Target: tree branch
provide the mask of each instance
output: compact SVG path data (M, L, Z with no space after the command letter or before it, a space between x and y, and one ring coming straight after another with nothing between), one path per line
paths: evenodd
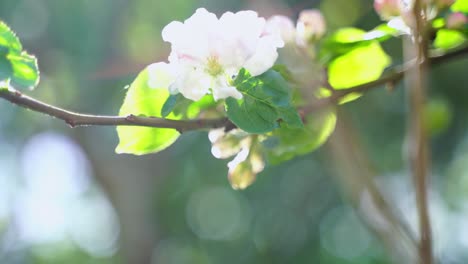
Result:
M412 15L414 23L411 40L408 39L404 46L405 52L405 57L415 57L417 64L409 70L408 75L406 79L409 108L408 128L407 132L408 140L408 158L415 187L416 197L416 202L419 221L419 234L420 238L419 247L419 262L422 264L433 264L431 224L429 214L428 191L429 151L425 121L426 120L424 108L426 97L426 82L428 66L429 66L428 55L427 23L426 8L422 0L415 0Z
M30 110L48 115L64 121L72 127L97 125L100 126L139 126L161 128L171 128L183 132L193 130L197 130L226 127L227 129L231 129L236 126L226 118L210 119L175 120L153 117L146 117L133 115L125 116L115 116L93 115L78 113L67 110L42 102L13 89L0 89L0 97L12 103ZM395 67L382 77L377 80L343 90L335 90L331 97L321 99L309 106L303 108L301 112L305 114L324 108L336 103L345 96L352 93L362 93L380 86L387 83L395 83L401 80L407 71L414 67L416 62L412 61ZM468 46L445 54L431 56L430 61L434 64L439 64L458 57L464 55L468 54Z
M374 81L341 90L334 90L332 96L318 100L315 104L308 106L303 109L306 114L314 111L337 103L342 98L353 93L363 93L386 84L395 84L402 80L406 73L416 66L416 60L413 59L401 65L395 67L390 70L380 78ZM428 59L431 65L439 65L454 59L460 58L462 56L468 55L468 45L443 54L433 53Z
M171 128L182 132L190 130L194 130L225 127L230 125L231 123L227 118L211 119L176 120L153 117L147 117L131 115L125 116L106 116L82 114L73 112L50 105L23 94L18 91L10 89L0 89L0 97L12 103L37 112L43 113L64 121L72 127L97 125L98 126L139 126L163 128Z

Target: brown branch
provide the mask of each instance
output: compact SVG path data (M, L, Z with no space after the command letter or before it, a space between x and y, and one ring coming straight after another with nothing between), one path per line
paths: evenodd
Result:
M408 122L408 157L415 188L417 209L419 221L419 232L420 238L418 255L420 264L433 264L432 241L432 237L429 213L428 196L429 147L426 130L424 106L426 99L426 82L428 63L427 17L425 11L425 5L422 0L415 0L413 8L414 28L413 26L411 44L408 39L405 46L405 57L415 57L417 64L409 70L406 80L407 86L407 92L410 110Z
M231 129L236 126L226 118L212 119L175 120L153 117L147 117L131 115L127 116L115 116L93 115L77 113L50 105L23 94L15 90L0 89L0 97L12 103L25 108L51 116L64 121L72 127L97 125L100 126L139 126L163 128L171 128L183 132L191 130L198 130L224 127ZM362 93L381 86L388 83L395 83L401 80L407 71L408 71L414 66L414 62L410 62L395 67L382 77L377 80L343 90L335 90L332 96L327 98L321 99L307 107L300 110L304 114L336 104L339 99L351 93ZM432 56L430 57L432 64L439 64L458 57L464 55L468 54L468 46L445 54Z
M43 113L64 121L72 127L97 125L98 126L139 126L163 128L171 128L182 132L190 130L196 130L229 126L231 123L227 118L211 119L176 120L153 117L147 117L131 115L125 116L105 116L84 114L73 112L50 105L25 95L15 90L0 89L0 97L12 103L37 112Z
M320 99L310 106L304 107L303 112L308 113L327 107L331 105L337 104L339 100L347 95L354 93L364 93L387 84L395 84L402 80L406 73L410 71L416 64L416 60L413 59L404 64L395 67L390 70L380 78L374 81L341 90L334 90L332 95L326 98ZM431 65L439 65L454 59L460 58L462 56L468 55L468 45L443 54L433 53L428 59Z

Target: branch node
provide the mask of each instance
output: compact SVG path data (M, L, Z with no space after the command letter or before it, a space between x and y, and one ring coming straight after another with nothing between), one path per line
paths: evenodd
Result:
M134 122L136 120L136 116L132 114L131 114L127 116L126 115L125 120L126 120L130 122Z
M67 124L72 128L75 128L77 125L75 121L70 119L71 120L64 120L66 123Z

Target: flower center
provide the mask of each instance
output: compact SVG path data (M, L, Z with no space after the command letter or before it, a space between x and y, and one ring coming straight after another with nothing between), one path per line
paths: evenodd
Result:
M214 77L219 75L223 73L224 71L223 67L222 66L218 61L218 58L214 56L212 56L207 59L207 61L205 71L210 75Z

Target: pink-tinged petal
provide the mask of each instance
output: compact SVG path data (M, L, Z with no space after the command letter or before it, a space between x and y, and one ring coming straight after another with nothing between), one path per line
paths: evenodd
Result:
M177 69L172 65L167 63L161 62L151 64L147 67L148 75L148 86L152 88L159 89L168 89L170 85L174 82L177 76Z

